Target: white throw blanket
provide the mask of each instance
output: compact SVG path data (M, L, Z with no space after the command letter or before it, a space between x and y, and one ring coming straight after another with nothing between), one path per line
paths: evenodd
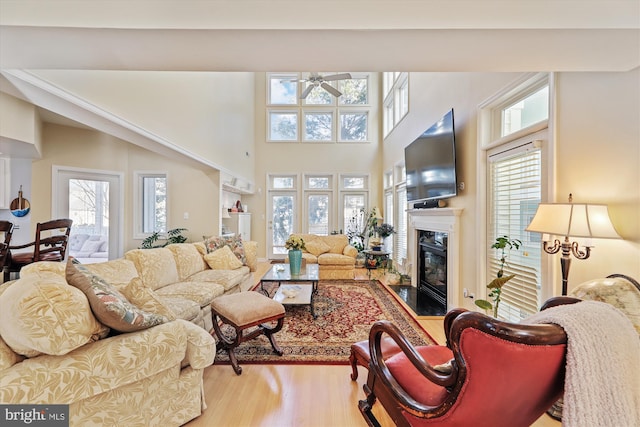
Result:
M528 324L551 323L560 325L568 336L565 385L562 424L568 427L610 426L621 427L640 427L640 340L630 320L620 311L610 304L594 301L583 301L578 303L553 307L535 314L523 322Z

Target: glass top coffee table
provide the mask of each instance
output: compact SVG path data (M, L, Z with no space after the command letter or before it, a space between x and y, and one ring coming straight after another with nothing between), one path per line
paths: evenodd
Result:
M314 297L317 293L319 277L318 276L318 264L308 264L302 268L299 275L291 275L288 262L279 264L274 264L265 274L261 279L259 291L268 296L268 292L262 287L266 283L278 283L278 288L273 299L285 305L309 305L313 317L316 317L314 306Z

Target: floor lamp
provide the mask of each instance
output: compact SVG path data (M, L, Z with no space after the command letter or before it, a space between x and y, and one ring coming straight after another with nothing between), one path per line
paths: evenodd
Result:
M572 195L569 194L569 203L540 203L532 221L525 230L531 232L535 232L565 237L562 244L559 239L554 239L552 247L550 241L543 241L543 250L550 255L562 251L561 261L562 277L562 295L567 295L568 277L572 254L576 259L586 259L590 257L591 246L585 246L581 250L577 242L569 240L569 237L617 239L621 238L611 222L606 205L588 204L572 204Z

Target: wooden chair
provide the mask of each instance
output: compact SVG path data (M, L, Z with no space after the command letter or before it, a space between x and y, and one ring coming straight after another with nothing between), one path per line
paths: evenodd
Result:
M366 399L359 402L359 408L369 426L380 426L371 410L375 400L379 401L397 426L529 426L543 414L563 392L565 359L567 336L562 328L553 324L515 324L497 320L481 313L457 309L446 314L444 322L447 345L413 347L396 326L387 321L376 322L370 331L369 344L370 362L367 382L364 386ZM383 357L383 336L391 336L401 351L389 357L388 350ZM557 301L551 299L542 309L562 303L575 303L578 299L566 297Z
M10 254L4 273L4 281L9 281L11 273L20 271L22 267L31 263L39 261L55 261L59 262L65 259L71 226L73 221L70 219L58 219L36 224L35 241L23 245L9 246L9 250L22 249L34 246L33 252L20 252Z
M4 241L0 241L0 271L4 272L6 264L8 263L9 253L10 255L9 247L11 239L14 226L12 222L8 221L0 221L0 234L4 234Z

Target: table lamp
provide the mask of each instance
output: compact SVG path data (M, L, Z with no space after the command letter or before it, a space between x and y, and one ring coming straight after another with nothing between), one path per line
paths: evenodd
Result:
M543 241L543 250L549 254L554 254L562 250L561 264L562 274L562 295L567 295L568 277L571 260L571 254L578 259L586 259L590 257L591 246L585 245L582 251L577 242L570 242L569 237L616 239L621 238L615 229L610 219L607 206L595 204L572 204L572 195L569 194L569 203L540 203L535 215L525 230L531 232L535 232L565 237L562 244L559 239L555 239L552 247L549 241Z

